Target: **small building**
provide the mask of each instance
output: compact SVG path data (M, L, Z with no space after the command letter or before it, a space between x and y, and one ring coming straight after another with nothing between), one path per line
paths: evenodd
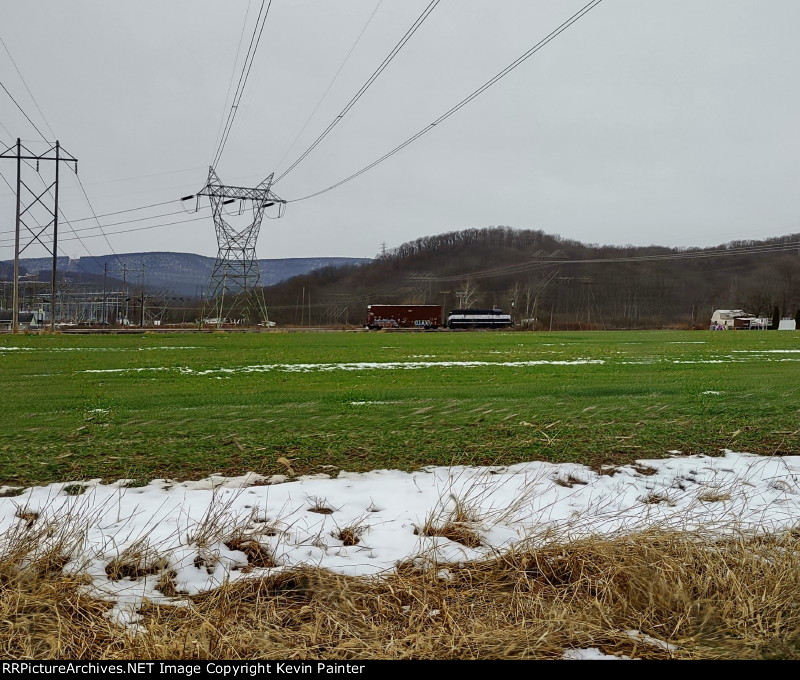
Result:
M34 313L30 312L18 312L18 322L20 328L27 328L35 324ZM13 314L12 310L0 310L0 330L10 330L12 325L12 320Z
M780 319L778 330L788 330L792 331L797 330L797 325L795 319Z
M773 321L769 318L763 317L751 317L736 317L734 320L734 330L769 330Z
M743 310L732 310L718 309L713 312L711 319L711 329L721 329L731 330L736 327L736 319L747 319L754 318L752 314L749 314Z

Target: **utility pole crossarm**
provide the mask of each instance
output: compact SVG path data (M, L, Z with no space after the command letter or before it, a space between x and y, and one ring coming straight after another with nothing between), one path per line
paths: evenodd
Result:
M213 168L210 168L208 181L201 191L197 195L212 198L221 198L237 200L250 200L263 205L271 205L277 203L286 204L285 200L281 199L275 194L271 190L274 173L270 175L255 188L240 187L222 184Z

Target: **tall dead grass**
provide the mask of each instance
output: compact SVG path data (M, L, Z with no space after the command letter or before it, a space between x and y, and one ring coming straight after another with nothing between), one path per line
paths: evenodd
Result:
M604 652L642 658L800 658L800 533L766 537L712 540L690 533L653 531L609 539L588 539L562 545L517 550L486 562L420 569L409 563L383 579L339 576L320 569L305 569L264 578L246 579L190 599L190 607L143 605L141 631L133 634L104 617L111 605L85 595L82 578L68 575L63 568L68 555L54 547L20 560L19 549L0 560L0 653L1 657L105 659L295 658L299 659L430 658L558 658L570 647L598 647Z

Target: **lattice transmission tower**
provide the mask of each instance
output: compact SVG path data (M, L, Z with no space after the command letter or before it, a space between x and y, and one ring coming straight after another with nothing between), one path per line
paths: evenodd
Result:
M223 185L212 166L210 167L207 183L197 196L209 196L212 209L218 245L218 252L210 281L211 303L214 315L219 322L227 317L230 321L249 320L258 315L262 321L266 321L266 308L263 298L256 289L260 280L260 274L256 253L256 244L266 208L277 205L277 217L282 216L286 202L271 191L273 173L254 188ZM252 218L245 226L234 227L226 218L230 213L225 212L226 206L238 202L238 215L245 215L250 209Z

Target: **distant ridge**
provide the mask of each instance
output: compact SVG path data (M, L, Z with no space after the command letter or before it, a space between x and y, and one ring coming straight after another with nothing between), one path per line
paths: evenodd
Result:
M123 278L122 265L131 270L141 270L144 266L144 285L152 289L166 289L183 296L195 296L208 286L215 258L189 253L163 252L142 252L78 258L59 257L57 266L60 275L84 276L91 279L103 275L104 265L108 264L108 276L119 280ZM293 277L306 274L322 268L364 264L371 261L367 258L337 257L307 257L303 258L279 258L259 260L262 284L266 286L274 285ZM51 271L51 258L30 258L21 260L22 273L37 274L41 271ZM10 261L0 262L0 279L10 277L4 274L10 271ZM131 284L138 285L140 274L129 270L127 277Z

